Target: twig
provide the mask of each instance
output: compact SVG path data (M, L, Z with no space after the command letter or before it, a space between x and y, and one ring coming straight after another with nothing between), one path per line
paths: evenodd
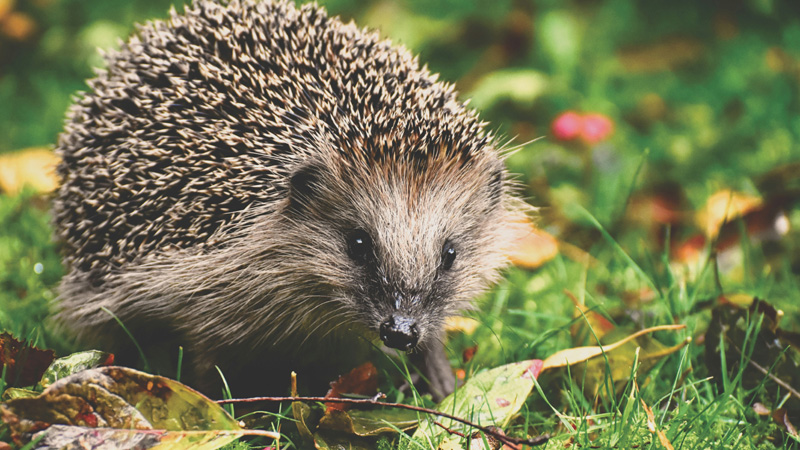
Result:
M458 436L462 438L467 438L467 435L461 432L449 428L443 424L437 421L434 421L433 423L443 429L449 434L453 435L453 434Z
M790 385L776 376L771 373L771 369L769 370L763 367L751 359L749 357L748 363L776 383L785 389L797 398L800 399L800 393ZM741 355L741 352L738 347L734 347Z
M240 403L271 402L293 402L297 401L312 402L324 402L343 403L382 406L404 409L415 411L447 418L474 428L496 438L505 444L516 445L522 444L532 446L539 446L549 441L550 435L546 434L535 438L520 438L507 436L491 429L474 423L462 418L449 414L431 409L411 405L381 402L373 399L334 398L318 397L287 396L289 397L259 397L235 399L216 400L217 404Z

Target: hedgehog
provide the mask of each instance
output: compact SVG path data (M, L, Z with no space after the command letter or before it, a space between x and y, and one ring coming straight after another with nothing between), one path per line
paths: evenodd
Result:
M408 352L437 399L453 390L454 380L443 343L445 320L473 307L473 300L497 280L522 207L505 168L503 146L474 111L459 100L453 84L441 81L404 48L379 37L378 33L332 17L315 4L296 7L288 0L196 0L179 13L172 9L168 20L148 22L117 50L104 54L106 64L72 106L57 145L60 185L54 200L54 220L67 272L59 287L56 319L81 343L137 358L133 344L148 352L184 347L186 374L202 390L214 392L221 370L229 380L270 392L287 385L289 371L326 380L368 358L376 349Z

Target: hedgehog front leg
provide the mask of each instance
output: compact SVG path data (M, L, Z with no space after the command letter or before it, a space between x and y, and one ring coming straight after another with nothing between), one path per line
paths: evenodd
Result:
M447 357L443 343L437 339L432 342L429 346L417 353L412 355L412 362L421 370L423 375L427 381L427 389L437 403L455 390L455 379L452 368Z

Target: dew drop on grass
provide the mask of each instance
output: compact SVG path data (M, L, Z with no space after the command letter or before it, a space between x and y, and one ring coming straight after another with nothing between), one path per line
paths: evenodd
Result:
M43 264L41 263L36 263L33 269L36 274L41 274L43 271Z

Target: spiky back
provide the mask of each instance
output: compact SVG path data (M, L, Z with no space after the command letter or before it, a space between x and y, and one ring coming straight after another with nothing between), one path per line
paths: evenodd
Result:
M59 236L66 244L66 261L73 272L83 273L97 286L115 269L152 252L215 245L248 209L256 205L276 205L285 190L290 170L320 152L334 150L344 165L403 165L420 172L435 161L437 166L480 164L482 159L496 160L485 147L489 139L476 115L459 103L451 85L439 82L402 47L393 46L373 33L328 17L319 7L307 5L298 10L287 1L233 1L226 5L198 0L182 14L173 13L168 21L148 23L118 51L107 55L108 68L88 83L91 89L73 107L57 148L62 160L58 170L62 183L54 207Z

